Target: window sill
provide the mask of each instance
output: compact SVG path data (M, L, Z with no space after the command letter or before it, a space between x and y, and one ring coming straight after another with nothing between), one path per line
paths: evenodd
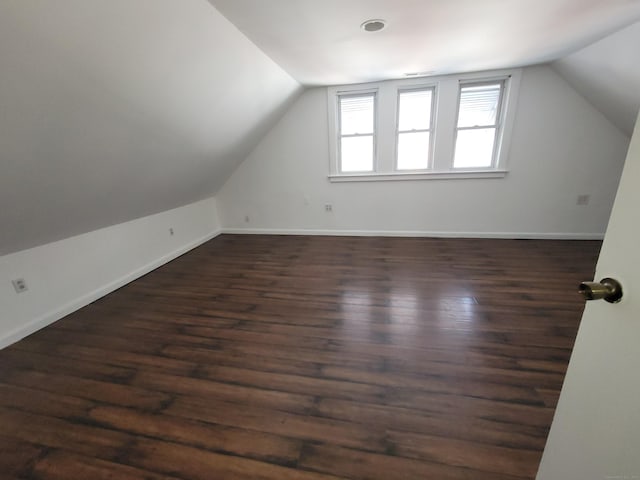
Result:
M345 174L331 175L328 176L329 181L333 183L348 182L392 181L423 180L444 180L502 178L506 176L507 170L465 170L463 171L439 171L400 173L402 172L386 173Z

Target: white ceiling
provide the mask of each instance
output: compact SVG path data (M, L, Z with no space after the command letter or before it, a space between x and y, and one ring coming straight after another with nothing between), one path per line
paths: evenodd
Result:
M209 0L213 5L268 55L301 83L307 85L325 85L355 83L401 77L410 72L430 72L437 74L495 69L546 62L560 58L640 19L640 0L312 0ZM386 19L388 26L384 31L367 33L360 29L361 22L373 18Z

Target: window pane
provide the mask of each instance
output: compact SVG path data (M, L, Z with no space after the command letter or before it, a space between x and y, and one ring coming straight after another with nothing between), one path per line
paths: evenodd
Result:
M340 96L340 117L341 135L362 134L372 134L374 130L374 95Z
M457 137L454 162L454 168L489 167L492 165L496 128L461 130L457 132Z
M502 83L497 84L476 86L462 87L460 93L460 101L458 123L458 127L486 126L495 125L498 111Z
M363 136L361 137L343 137L341 140L341 172L348 172L373 171L373 136Z
M418 91L411 91L401 92L399 96L399 131L418 130L430 129L430 125L432 100L432 90L422 90Z
M397 170L418 170L428 168L429 154L429 146L430 132L415 132L413 133L400 133L398 136L398 147Z

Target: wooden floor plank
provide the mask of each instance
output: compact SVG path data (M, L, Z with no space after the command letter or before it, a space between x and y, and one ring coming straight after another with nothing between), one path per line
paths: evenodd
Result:
M38 460L49 452L46 447L19 440L18 439L0 434L0 456L1 478L27 478L30 476L34 466Z
M445 438L464 440L469 440L482 444L541 451L545 443L547 431L546 427L538 427L519 425L516 430L512 424L504 422L472 417L461 417L457 410L452 413L434 412L418 412L414 409L410 409L385 405L330 399L321 399L317 406L317 413L323 417L340 419L387 430L395 429L406 432L427 433Z
M166 412L187 418L226 425L242 427L255 431L262 432L310 441L333 443L365 450L384 451L385 447L385 431L376 427L353 423L349 421L281 411L277 411L247 406L239 406L235 403L223 402L217 402L201 399L187 399L180 397L166 410Z
M574 291L578 282L592 277L601 242L583 241L272 236L221 236L0 352L0 477L10 479L241 480L414 479L533 480L562 385L584 303Z
M64 450L55 450L36 463L30 476L23 478L34 478L40 480L69 480L73 479L110 480L179 480L179 477L156 474L149 471L95 458L81 455Z
M272 462L281 465L295 465L301 449L302 443L293 439L254 431L244 428L238 428L217 424L200 422L165 414L151 414L131 409L107 406L97 406L89 412L88 417L103 426L124 431L136 435L168 440L199 448Z
M412 458L454 466L459 466L485 472L492 472L496 474L505 474L530 478L534 477L537 470L536 461L538 457L538 451L484 444L466 440L454 439L413 433L389 431L388 440L393 446L392 450L395 455L408 458Z
M410 480L434 479L453 480L516 480L527 477L491 472L485 472L466 467L461 467L432 461L418 460L404 457L367 452L324 444L322 445L307 445L302 454L300 465L309 469L327 472L354 480L377 479L391 479L398 478Z

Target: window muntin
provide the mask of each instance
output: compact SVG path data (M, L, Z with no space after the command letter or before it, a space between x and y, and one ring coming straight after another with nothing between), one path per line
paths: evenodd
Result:
M507 173L507 165L511 136L513 129L522 70L517 69L415 79L391 80L375 83L327 87L329 138L329 181L334 182L491 178L503 178ZM373 102L373 119L368 115L368 124L373 126L373 133L364 134L359 146L350 149L347 138L354 129L345 128L344 149L342 143L340 97L367 96L375 95ZM400 92L432 89L431 121L427 140L427 132L412 132L425 125L400 124ZM500 85L498 107L468 115L465 108L460 116L460 88L483 87L488 85ZM342 166L341 149L346 150L345 159L351 157L354 161ZM427 168L423 168L425 155L420 153L429 149ZM398 163L398 157L407 161ZM457 161L454 167L457 146Z
M396 142L397 142L396 159L396 170L426 170L430 167L432 116L434 93L434 88L398 90L398 114Z
M344 173L363 172L374 172L376 96L374 92L364 94L350 94L338 96L339 114L339 130L338 134L339 158L339 171Z
M497 140L500 128L501 111L504 86L504 81L497 82L469 83L460 85L458 100L458 110L455 147L453 165L453 169L484 168L490 168L494 166Z

